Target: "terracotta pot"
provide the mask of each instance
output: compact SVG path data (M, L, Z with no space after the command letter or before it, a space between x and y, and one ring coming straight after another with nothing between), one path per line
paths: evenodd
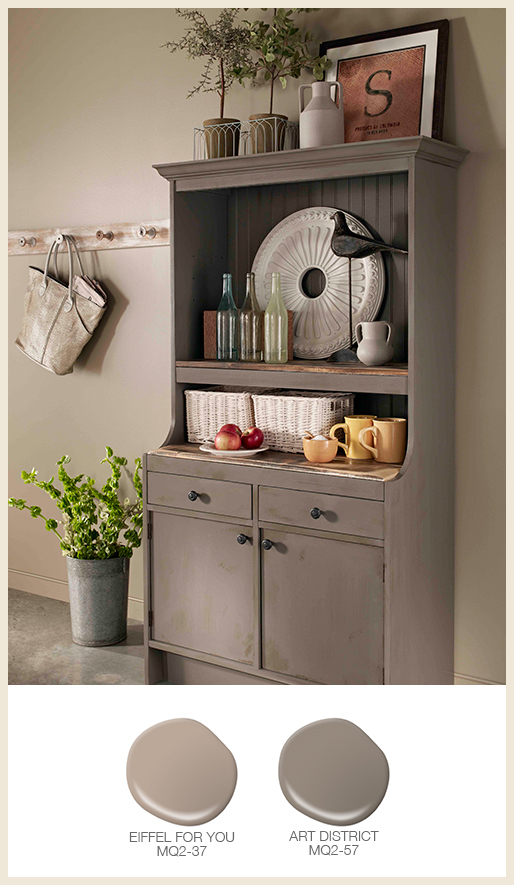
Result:
M241 124L239 120L232 118L212 118L203 122L207 155L208 159L237 156L239 152L239 148Z
M251 141L253 153L262 153L283 150L285 138L286 126L289 117L277 114L253 114L249 116Z

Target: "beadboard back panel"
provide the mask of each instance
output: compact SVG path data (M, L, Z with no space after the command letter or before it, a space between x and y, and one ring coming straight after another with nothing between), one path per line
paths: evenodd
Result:
M250 270L256 253L264 239L274 226L292 213L312 206L327 206L345 210L361 219L376 237L402 248L408 249L407 172L382 175L242 188L235 189L228 203L229 223L229 269L233 273L238 306L242 304L245 288L245 274ZM386 292L378 318L394 323L396 330L393 362L407 362L407 262L403 256L384 254L386 273Z
M292 213L312 206L329 206L346 210L361 219L374 235L401 248L408 248L407 173L395 173L342 179L235 188L231 190L178 192L174 196L175 208L180 214L174 253L176 298L176 320L185 332L176 339L178 359L200 359L203 355L203 311L217 308L221 295L223 272L232 272L236 304L241 307L245 290L245 277L262 242L275 225ZM393 322L395 329L393 362L407 362L407 261L401 256L384 253L386 276L386 293L377 319ZM192 240L195 244L193 251L188 247Z

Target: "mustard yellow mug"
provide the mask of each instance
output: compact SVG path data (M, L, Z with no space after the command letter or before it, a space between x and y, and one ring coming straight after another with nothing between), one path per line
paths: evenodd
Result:
M332 427L329 432L329 436L337 439L335 432L338 429L343 429L345 437L345 442L338 440L338 444L343 450L348 458L364 460L371 460L373 456L362 443L360 439L361 432L364 437L368 431L368 440L371 442L371 437L369 430L373 425L375 416L365 415L351 415L345 417L344 423L337 424Z
M403 462L406 446L406 419L400 418L375 418L372 427L367 431L362 429L359 434L360 444L371 453L372 457L379 462L397 464ZM374 439L370 446L364 439L366 434Z

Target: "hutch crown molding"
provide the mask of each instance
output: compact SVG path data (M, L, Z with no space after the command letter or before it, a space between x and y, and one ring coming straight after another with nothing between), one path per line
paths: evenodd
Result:
M144 458L145 530L145 634L147 682L206 684L446 684L453 682L454 259L456 170L468 152L425 136L249 156L159 165L156 170L170 182L172 424L166 441ZM202 361L202 314L217 307L223 272L232 271L240 302L245 276L264 237L282 219L301 208L322 205L343 209L359 217L384 241L409 250L408 257L384 254L388 285L379 317L396 325L394 364L378 369L332 362L295 360L282 366ZM242 460L212 456L187 443L184 389L209 384L356 392L355 413L408 418L408 446L403 466L339 460L323 465L309 464L302 456L271 451Z

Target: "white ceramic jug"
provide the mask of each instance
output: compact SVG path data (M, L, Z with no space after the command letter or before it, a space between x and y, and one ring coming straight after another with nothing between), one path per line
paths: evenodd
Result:
M299 105L300 115L299 120L300 148L311 147L344 143L344 130L343 99L341 86L339 82L316 81L308 85L299 86ZM312 97L308 105L304 109L303 102L305 89L312 89ZM339 96L339 108L331 97L330 92L333 86L336 90L334 97Z
M389 323L382 321L376 322L362 322L357 324L355 328L355 334L358 342L357 355L358 359L367 366L379 366L384 365L393 359L393 348L391 341L394 334L394 327Z

